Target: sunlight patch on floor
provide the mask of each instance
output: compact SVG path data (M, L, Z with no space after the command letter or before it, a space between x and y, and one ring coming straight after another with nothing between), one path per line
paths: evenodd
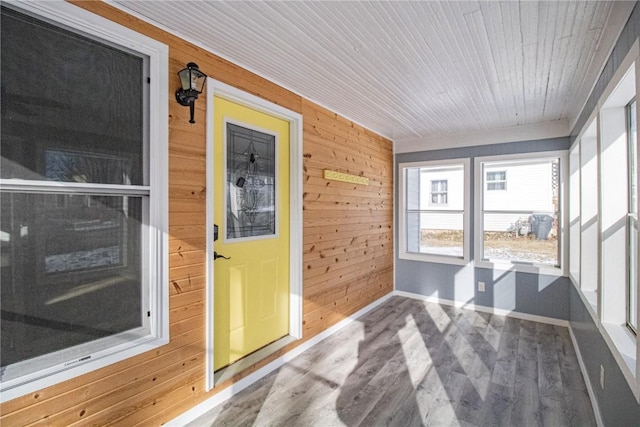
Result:
M425 303L425 308L427 312L431 317L434 321L437 328L440 333L443 333L447 330L451 323L451 320L448 316L444 315L444 311L442 307L437 304L433 304Z
M424 342L421 337L420 332L412 315L406 315L406 326L399 330L398 333L404 355L407 362L407 366L412 385L415 387L424 379L425 367L432 365L432 360ZM411 362L416 360L420 361L419 365ZM414 335L418 338L414 344L413 339Z

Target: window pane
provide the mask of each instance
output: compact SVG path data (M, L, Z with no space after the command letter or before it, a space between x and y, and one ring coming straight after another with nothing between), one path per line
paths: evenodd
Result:
M424 210L434 209L439 211L442 210L464 210L464 169L462 165L452 165L444 167L427 167L419 168L419 184L419 197L416 192L413 196L419 200L417 208ZM447 204L447 206L432 207L433 203L442 204Z
M405 169L406 186L407 190L406 197L407 210L406 215L406 239L408 252L463 257L464 253L463 243L464 231L464 165L460 164Z
M638 231L637 208L638 199L637 192L637 164L638 160L637 151L636 101L633 101L628 108L629 160L629 234L628 238L629 242L629 251L628 262L629 266L628 291L628 322L632 329L636 331L638 326L637 321L638 253Z
M412 224L415 220L420 223L419 234L419 247L416 252L428 254L445 255L459 257L464 257L463 246L463 213L442 211L444 212L417 213L408 213L408 222Z
M406 193L405 195L406 201L406 210L417 210L421 209L421 199L420 195L421 175L420 168L406 168L405 171Z
M558 247L559 175L559 159L554 159L521 161L489 162L483 164L486 177L498 177L503 179L509 176L509 185L504 187L504 191L490 191L497 188L490 183L484 184L483 201L483 259L523 262L539 264L558 265ZM505 185L504 181L493 185Z
M558 265L558 243L555 232L557 222L555 218L549 215L540 215L500 214L490 214L484 213L485 230L484 235L484 259L554 265Z
M629 140L629 186L630 192L629 211L637 214L637 166L638 158L636 146L637 144L636 108L636 101L633 101L629 106L628 110Z
M2 337L1 366L5 366L143 326L141 273L142 245L141 237L142 197L73 195L69 194L25 194L2 192L1 197L1 279Z
M637 216L631 215L630 220L629 251L629 258L630 262L629 277L629 300L628 323L636 332L638 327L637 320L637 290L638 286L637 275L638 243L638 223Z
M144 60L140 57L2 7L0 59L2 82L1 150L2 160L0 176L6 178L112 184L144 184L143 146L144 104Z
M589 301L593 309L597 312L598 292L600 271L599 264L599 253L600 223L601 219L599 213L601 201L597 190L599 183L599 166L597 136L598 130L598 121L594 119L589 125L580 142L580 232L580 290Z
M576 281L580 284L581 277L580 266L581 234L581 221L580 202L581 198L580 167L580 144L576 144L570 152L569 162L570 174L569 178L570 184L569 197L569 271Z

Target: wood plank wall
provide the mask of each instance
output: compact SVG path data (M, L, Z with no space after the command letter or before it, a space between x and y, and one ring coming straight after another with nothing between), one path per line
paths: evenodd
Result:
M170 292L170 344L144 354L2 404L0 408L0 424L8 426L43 425L159 425L177 416L241 378L391 291L393 287L392 269L393 163L391 142L254 74L101 2L74 1L77 5L167 44L170 51L170 95L169 172ZM205 305L205 174L206 170L205 107L204 98L197 103L195 126L188 123L189 110L173 101L173 92L178 85L177 72L189 61L194 61L211 77L303 114L304 173L303 198L304 338L208 393L204 392ZM322 177L324 168L370 178L368 186L326 180Z

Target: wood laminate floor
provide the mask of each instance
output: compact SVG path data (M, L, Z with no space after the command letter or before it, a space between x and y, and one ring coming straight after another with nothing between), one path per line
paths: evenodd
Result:
M422 426L493 426L592 426L596 424L587 391L567 328L467 310L394 296L382 305L307 351L193 422L189 426Z

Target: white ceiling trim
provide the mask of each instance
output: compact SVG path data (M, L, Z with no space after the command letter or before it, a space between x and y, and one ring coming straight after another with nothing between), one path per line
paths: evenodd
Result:
M569 136L569 124L567 120L560 120L541 124L523 125L486 131L448 135L441 137L429 139L424 139L404 140L400 143L396 141L394 145L394 153L402 153L475 146L524 141L528 141L562 137Z

